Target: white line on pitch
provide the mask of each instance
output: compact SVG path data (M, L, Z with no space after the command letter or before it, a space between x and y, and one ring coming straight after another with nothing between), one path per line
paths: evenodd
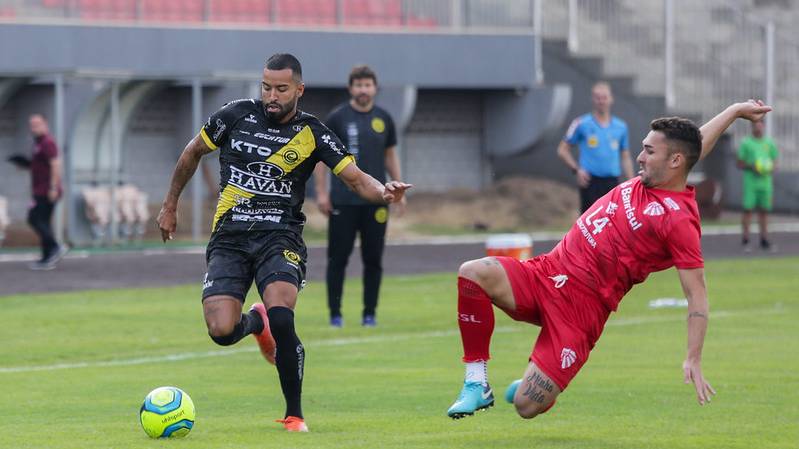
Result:
M158 356L102 361L92 361L33 366L0 367L0 374L63 370L68 369L141 365L145 364L229 356L245 353L257 352L257 347L248 346L240 348L199 352L189 352ZM309 348L331 346L346 346L351 345L390 342L401 340L436 338L457 336L459 332L456 328L451 330L436 331L408 334L401 334L359 337L337 338L310 342L304 345ZM613 319L607 322L606 327L630 326L635 325L684 321L686 317L682 316L645 317ZM713 311L711 317L715 319L747 314L762 314L783 313L782 307L778 304L773 308L742 311ZM522 332L526 328L518 327L497 327L494 333L511 333Z

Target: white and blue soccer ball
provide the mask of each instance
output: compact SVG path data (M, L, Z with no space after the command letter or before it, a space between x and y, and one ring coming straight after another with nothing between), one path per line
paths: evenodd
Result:
M145 398L140 410L140 420L143 430L152 438L183 438L192 430L195 420L195 408L190 396L177 387L166 386L157 388L149 393Z

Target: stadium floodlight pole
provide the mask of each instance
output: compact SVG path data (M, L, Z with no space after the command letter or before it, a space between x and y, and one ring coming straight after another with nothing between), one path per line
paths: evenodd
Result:
M544 78L542 63L542 50L543 28L542 5L542 0L533 0L532 4L533 20L534 46L535 83L539 85L543 84Z
M201 238L203 193L202 176L194 176L192 180L192 241L199 242ZM199 78L192 79L192 123L196 126L202 123L202 84ZM200 164L203 163L201 159Z
M579 47L578 30L577 26L578 16L578 7L577 0L568 0L568 38L567 42L569 51L573 53L577 51Z
M59 242L70 241L76 220L75 217L75 208L72 202L74 188L73 161L71 149L67 149L65 143L65 126L64 73L59 73L55 75L54 86L54 121L56 145L62 153L62 178L64 182L65 189L64 194L64 201L59 202L60 209L56 215L56 237Z
M453 30L459 30L462 28L463 24L464 0L451 0L451 20L450 25Z
M119 81L112 79L110 92L111 132L111 136L110 175L110 195L112 211L110 215L110 243L116 243L118 234L118 215L115 210L117 204L118 192L117 185L119 181L119 173L121 166L120 148L121 144L120 135L119 92Z
M774 105L775 68L775 25L772 19L765 24L765 67L766 71L765 76L765 98L766 104ZM765 123L765 132L767 136L773 136L773 120L767 120Z
M665 43L664 66L664 79L665 85L664 87L665 101L667 109L673 109L676 102L674 86L674 49L675 29L674 4L674 0L664 0L664 39Z

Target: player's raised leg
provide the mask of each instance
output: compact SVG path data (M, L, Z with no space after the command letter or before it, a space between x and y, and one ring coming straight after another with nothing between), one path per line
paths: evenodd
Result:
M513 403L518 413L522 418L530 419L549 410L554 404L557 397L561 392L557 384L534 363L530 362L522 378L512 383L506 392L506 400Z
M272 335L276 343L276 363L282 390L286 403L286 410L284 418L279 420L288 431L307 432L308 429L304 421L301 404L301 397L305 355L304 348L295 331L294 318L294 308L296 304L298 292L298 287L291 282L281 281L274 281L266 285L263 295L263 301L266 307Z
M458 281L458 320L464 351L463 359L466 369L463 388L458 398L448 411L448 416L455 419L471 415L476 411L485 409L492 406L494 402L493 392L487 380L487 362L490 358L489 347L494 328L494 315L492 303L506 310L513 310L515 306L511 285L502 265L494 258L488 257L482 259L469 261L460 266Z
M241 312L242 306L242 300L232 296L224 295L207 296L203 301L203 311L209 335L214 342L222 346L228 346L236 343L249 334L259 334L263 332L265 324L260 315L251 309L249 313L244 314Z

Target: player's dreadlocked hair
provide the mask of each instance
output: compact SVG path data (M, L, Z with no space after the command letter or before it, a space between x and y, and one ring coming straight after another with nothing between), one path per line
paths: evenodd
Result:
M271 56L266 63L266 68L270 70L275 70L292 69L293 77L298 82L302 81L302 68L298 59L293 55L286 53L278 53Z
M685 156L686 160L686 168L688 172L693 167L700 157L702 148L702 137L699 129L693 122L687 119L678 117L667 117L653 120L650 124L651 130L661 132L669 142L669 155L679 152Z

